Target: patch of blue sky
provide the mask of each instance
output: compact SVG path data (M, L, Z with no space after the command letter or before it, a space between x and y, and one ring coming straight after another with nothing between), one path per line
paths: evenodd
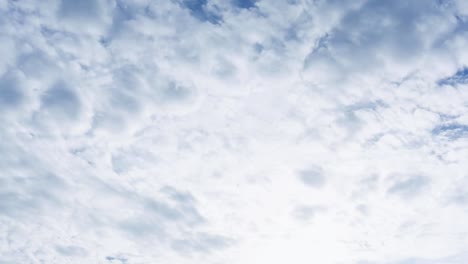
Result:
M458 124L443 124L445 125L441 125L437 126L431 131L432 135L437 136L444 137L450 140L456 140L461 138L468 137L468 125Z
M239 7L237 8L247 9L254 8L256 5L257 0L233 0L232 2L234 6Z
M468 84L468 69L467 67L463 67L465 68L459 70L453 75L449 77L445 78L442 79L437 82L438 85L448 85L455 86L461 84Z
M214 24L220 24L222 21L222 17L218 14L212 10L209 10L208 5L208 0L185 0L181 3L185 8L189 9L192 16L193 16L199 20L204 22L208 22Z

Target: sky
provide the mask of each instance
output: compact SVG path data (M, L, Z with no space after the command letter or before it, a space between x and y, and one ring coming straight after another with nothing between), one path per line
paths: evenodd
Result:
M82 263L111 264L197 263L216 264L468 264L468 2L464 0L49 0L0 0L0 264L69 264Z

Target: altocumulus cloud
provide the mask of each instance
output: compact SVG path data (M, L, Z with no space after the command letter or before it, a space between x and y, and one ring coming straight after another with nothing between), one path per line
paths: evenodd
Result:
M463 264L468 262L468 182L468 4L463 0L378 1L304 0L275 1L259 0L137 0L44 0L0 1L0 263L308 263L406 263L444 263Z

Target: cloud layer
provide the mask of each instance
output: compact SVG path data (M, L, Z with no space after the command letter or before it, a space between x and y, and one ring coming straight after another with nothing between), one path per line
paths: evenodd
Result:
M303 0L276 1L256 0L174 0L168 1L82 0L0 1L0 175L0 263L239 263L410 264L468 263L468 49L468 5L462 0L377 1Z

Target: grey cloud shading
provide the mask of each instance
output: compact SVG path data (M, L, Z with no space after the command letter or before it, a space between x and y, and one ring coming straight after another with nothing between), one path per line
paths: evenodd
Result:
M463 207L467 205L468 205L468 188L466 184L467 182L467 178L466 177L461 180L456 182L452 188L445 192L445 204L448 205L457 205Z
M419 32L419 28L425 16L430 16L436 20L447 21L443 9L434 4L429 5L424 1L387 1L372 0L364 1L362 5L348 13L341 20L339 26L335 28L321 47L312 50L304 61L304 76L312 82L318 84L337 84L344 81L353 74L373 72L384 67L387 62L399 63L408 67L412 65L410 61L418 59L426 49L432 49L432 44L435 40ZM312 73L314 77L306 77ZM323 73L325 77L319 75L318 73ZM450 22L453 27L456 23Z
M379 175L375 174L373 174L369 176L364 178L358 182L362 185L362 186L369 190L375 190L377 187L378 183L380 179L379 180Z
M173 206L168 205L168 204L149 199L146 199L144 204L146 209L147 210L156 214L160 215L165 218L172 220L180 220L185 222L186 224L191 225L198 224L204 221L203 217L198 211L196 207L196 201L191 194L178 191L174 187L166 186L162 188L161 192L165 194L174 202Z
M84 21L91 18L98 18L101 14L102 10L101 3L99 3L103 1L83 0L78 1L68 0L60 0L59 16L66 19L68 19Z
M403 198L411 198L418 195L428 186L430 182L429 178L425 176L416 175L414 176L410 176L405 179L401 179L396 181L387 191L390 194L401 196Z
M358 42L360 46L358 50L367 47L374 49L378 47L388 49L393 55L402 59L408 56L414 56L418 54L417 48L422 44L418 38L418 34L415 34L417 18L419 18L418 9L422 7L421 1L414 1L410 3L403 1L394 1L382 3L381 1L373 0L366 2L360 9L347 15L341 23L349 30L357 30ZM336 36L338 43L354 43L347 32L339 32ZM385 24L383 18L393 21L394 23ZM402 31L408 33L402 35ZM384 28L385 34L381 32ZM357 53L353 55L362 55Z
M347 128L350 135L355 133L362 128L365 124L363 120L359 116L360 113L365 112L371 112L378 113L380 109L384 108L388 108L387 104L381 100L376 100L374 101L362 101L358 102L342 107L341 112L342 110L341 117L336 121L341 125Z
M0 166L1 170L0 177L0 215L19 220L27 220L31 214L40 214L43 210L60 208L64 199L62 196L63 192L68 188L66 182L61 179L61 177L45 169L39 160L20 147L11 142L0 142Z
M53 28L65 33L73 33L69 36L78 38L81 34L87 35L91 34L97 36L103 36L112 22L112 15L114 8L114 1L103 0L101 1L85 0L81 1L65 0L60 0L57 7L55 16L58 26L53 23L49 25ZM83 39L77 39L77 41L81 41Z
M19 55L17 59L17 63L16 67L23 73L28 80L33 80L40 81L40 86L41 88L46 86L52 81L59 77L62 72L50 56L44 52L38 49L36 49L29 52ZM41 29L41 33L44 37L51 38L53 37L54 32L43 27Z
M108 99L109 108L115 109L127 114L134 115L138 115L143 109L143 105L144 101L143 94L147 92L150 96L152 92L157 91L158 87L158 84L149 84L150 80L149 73L137 65L130 64L120 67L112 72L112 83L108 88L108 92L110 95ZM155 91L146 91L150 89Z
M135 168L142 169L157 163L159 159L156 153L149 149L144 147L142 148L137 148L121 149L116 151L112 154L111 161L112 168L115 173L120 174L125 174Z
M326 211L326 208L322 206L311 206L306 205L302 206L299 206L294 209L292 213L292 216L298 220L302 221L307 222L314 219L313 218L318 214L322 213Z
M356 210L361 214L364 215L368 215L370 210L368 206L364 204L360 204L356 206Z
M87 255L87 251L83 248L78 246L56 246L56 248L57 252L65 256L74 257L83 257Z
M205 253L218 250L221 250L228 247L233 243L232 239L223 236L204 233L198 233L194 235L190 235L186 238L174 240L172 243L172 248L177 251L185 254L196 253Z
M59 82L52 87L43 94L42 99L42 110L49 112L59 119L63 119L62 118L74 120L78 118L81 112L81 103L79 97L73 89L68 87L64 82Z
M314 166L303 170L298 173L299 175L299 179L301 180L303 184L309 187L315 188L319 188L325 185L326 181L326 179L322 168Z
M114 227L118 229L116 230L122 231L126 234L130 235L131 239L149 239L152 237L156 236L161 239L166 239L167 235L163 227L164 224L156 219L157 218L148 217L143 214L142 213L139 217L135 217L122 220Z
M341 116L337 119L337 123L347 129L349 135L353 135L356 132L361 129L362 125L362 121L358 116L355 111L351 110L345 110L339 115Z
M96 107L92 122L92 132L104 130L113 133L120 133L125 131L139 128L141 126L135 126L140 122L144 122L148 119L148 115L158 113L173 113L177 114L179 110L191 109L196 104L198 96L198 91L196 86L191 82L176 81L174 78L158 73L158 71L150 71L146 68L136 64L125 64L112 71L112 80L103 87L101 102L98 107ZM121 158L115 156L116 161ZM117 168L121 165L115 164Z
M81 208L81 220L73 224L88 223L93 226L92 230L97 233L106 230L120 231L133 239L171 245L173 241L180 241L177 230L188 228L195 230L197 226L205 222L204 218L198 211L195 197L187 191L180 191L170 186L165 186L159 191L161 197L155 198L118 188L113 184L89 177L85 175L80 180L80 186L86 186L88 191L92 190L94 194L92 211L88 211L87 206ZM42 221L40 217L50 215L43 213L49 211L66 210L70 203L68 196L75 197L66 184L60 177L47 172L41 171L38 160L25 154L18 155L22 159L18 160L13 156L9 161L4 154L14 151L18 154L22 151L15 146L2 143L0 147L0 154L4 155L0 162L1 171L0 178L0 217L5 217L29 224L31 214L35 216L34 221ZM83 247L60 245L54 248L61 255L71 257L84 257L89 256ZM209 251L208 247L217 248L216 242L223 243L214 236L200 235L192 243L200 243L201 247ZM133 215L121 214L115 214L122 208L131 208ZM113 201L110 208L107 201ZM167 231L172 229L176 234Z
M207 253L225 248L232 244L233 240L218 234L183 232L179 235L173 235L167 231L173 228L186 227L195 230L197 226L205 222L204 217L197 211L195 198L189 192L182 192L170 186L165 186L160 191L171 200L167 201L160 201L144 197L134 197L136 204L134 210L139 211L137 215L133 217L129 217L118 222L116 227L124 232L137 239L145 239L154 240L164 244L167 244L176 251L184 254L188 254L196 252L203 253ZM138 209L138 204L142 204L141 209ZM112 260L117 260L115 256ZM122 193L116 195L124 195ZM127 194L131 197L133 195Z
M128 263L129 259L125 258L127 257L115 256L106 256L106 258L105 258L108 262L109 263L113 263L124 264Z
M124 173L128 171L131 167L132 166L130 162L122 156L118 155L113 155L111 159L111 164L114 172L118 174Z
M173 187L171 186L164 186L161 190L162 192L166 194L172 199L178 202L179 203L186 203L191 204L195 202L195 199L192 194L186 191L186 192L179 191Z
M468 137L468 125L454 123L452 124L447 124L439 125L432 129L431 133L434 136L447 139L448 140L457 140L461 138L465 138Z
M214 73L222 79L227 79L233 77L234 77L235 73L236 73L237 69L234 65L225 59L221 58L222 59L219 59L217 64L214 70Z
M19 79L15 74L11 73L7 73L0 77L0 110L5 109L14 109L20 107L23 103L25 99L25 95L21 86L22 86Z
M379 177L377 174L373 174L360 179L356 184L356 189L353 191L352 196L354 198L360 198L365 197L372 193L373 193L378 190L379 181L380 181Z
M115 3L115 9L112 15L112 22L109 31L104 35L99 38L99 42L103 47L108 48L112 43L115 37L117 37L124 27L126 22L130 21L130 20L135 18L135 13L132 13L130 9L128 4L126 4L121 0L117 0Z
M205 218L200 214L197 208L195 199L191 200L182 200L170 195L165 196L169 199L161 198L158 199L123 190L116 189L107 183L98 181L92 181L97 188L96 190L105 195L102 199L112 199L115 206L123 208L131 208L133 214L125 215L113 216L112 208L102 208L103 212L94 214L91 218L95 219L101 228L113 227L125 234L136 239L145 239L158 241L163 243L173 238L167 229L182 227L195 228L205 222ZM174 194L179 192L175 189L173 189ZM165 194L164 190L160 193Z
M203 222L203 217L199 213L197 209L190 203L179 203L174 207L169 206L168 204L148 199L144 203L145 211L153 213L165 219L172 221L182 221L189 225L192 225Z
M184 100L192 96L193 92L193 90L186 86L177 83L173 81L170 81L162 90L162 94L164 99L170 102L173 101L177 101Z
M123 90L115 90L117 91L113 92L110 98L111 105L117 109L119 109L127 113L132 114L137 114L142 110L142 106L140 100L131 92Z
M49 207L55 208L61 206L61 200L59 193L65 189L65 185L60 178L54 175L46 173L37 172L33 174L31 172L28 177L11 177L8 179L2 179L2 185L0 188L0 214L15 218L24 218L31 214L38 213Z
M449 203L453 203L462 206L464 206L468 204L468 190L457 190L457 191L449 196L449 200L448 198Z

